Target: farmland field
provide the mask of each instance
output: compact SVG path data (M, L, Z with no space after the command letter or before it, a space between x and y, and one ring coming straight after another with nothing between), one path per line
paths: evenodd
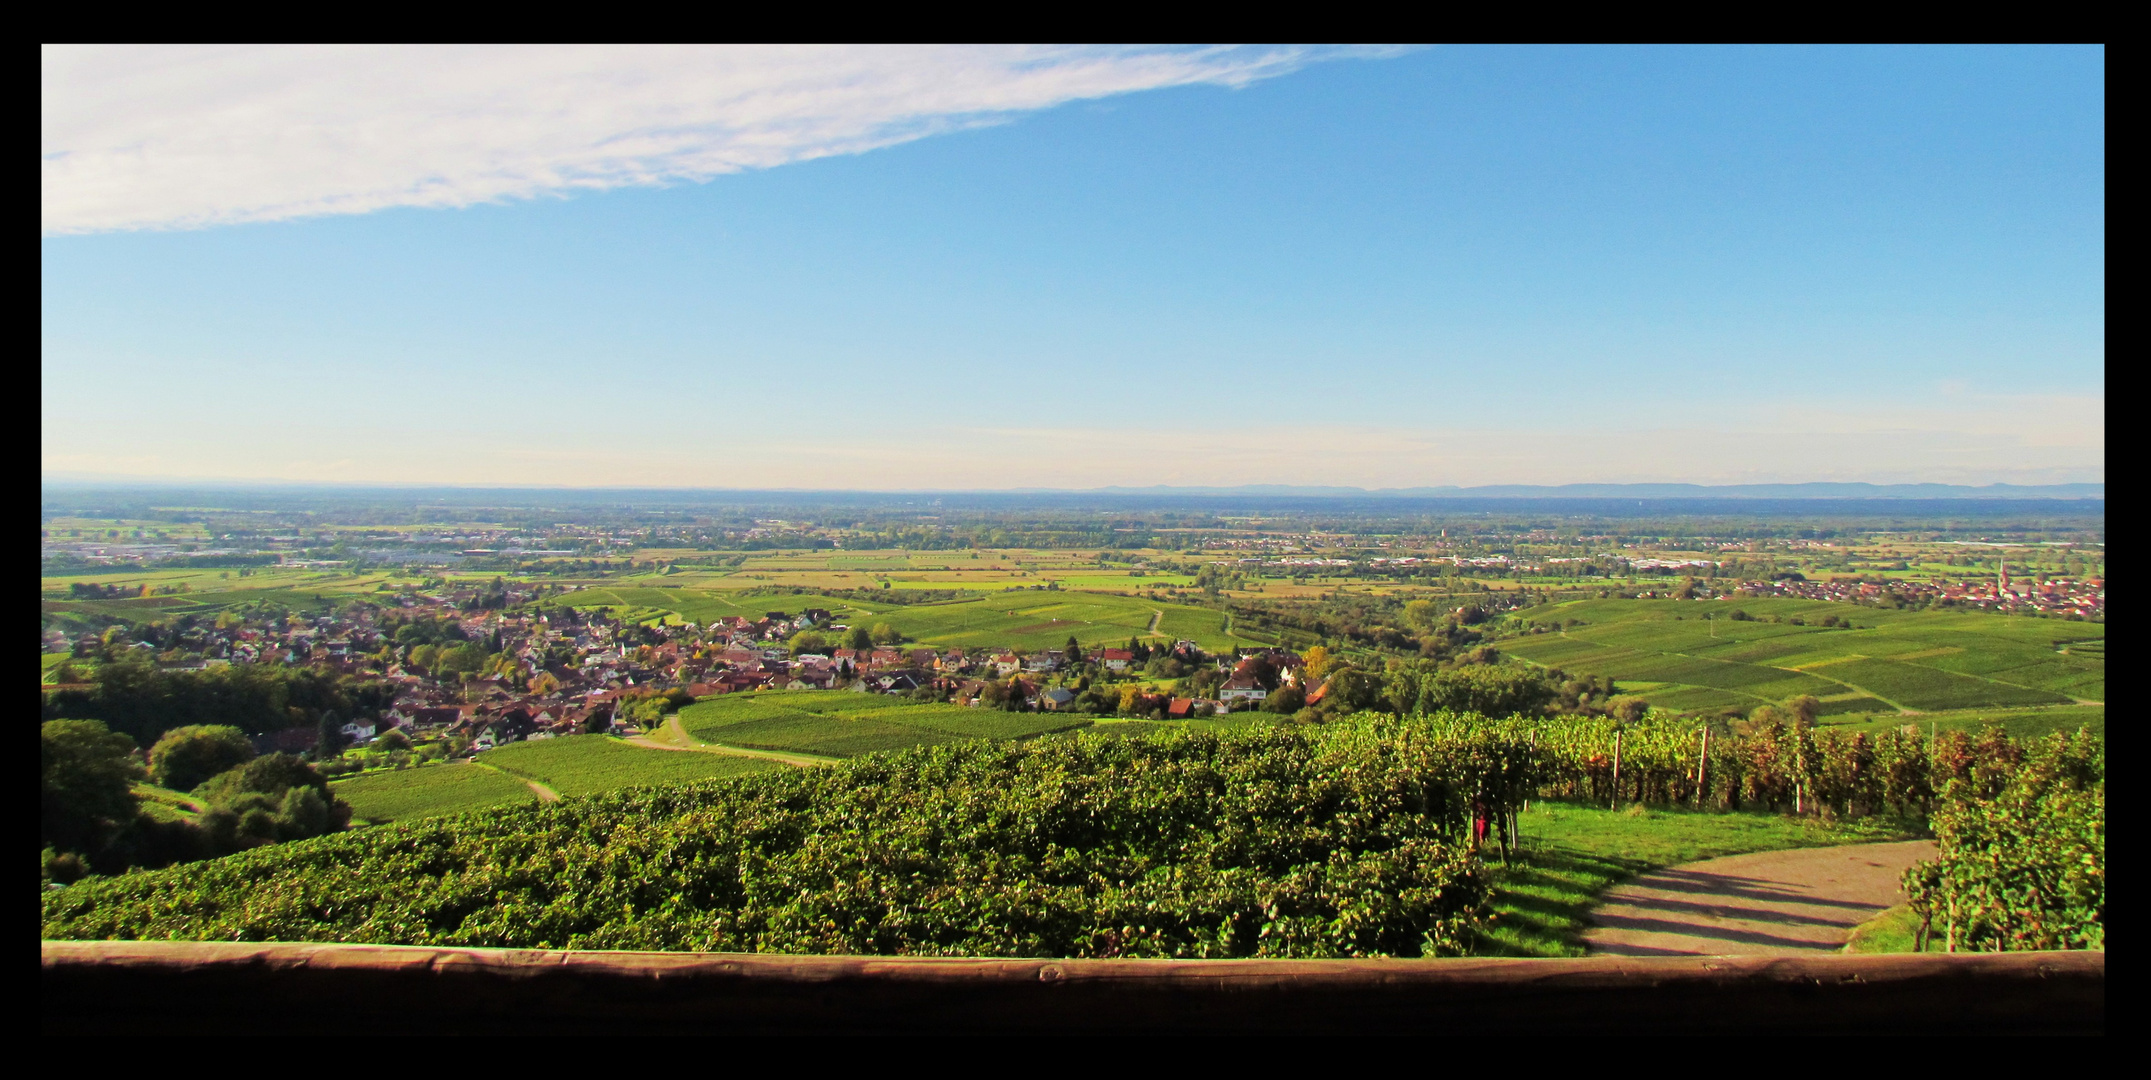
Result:
M757 617L768 611L797 612L811 606L828 608L842 623L886 623L912 641L925 645L968 648L1005 646L1030 650L1061 647L1071 635L1087 646L1124 643L1131 637L1149 636L1152 620L1159 621L1158 638L1193 640L1206 649L1228 650L1237 639L1226 631L1226 616L1218 611L1113 594L1029 589L984 593L972 598L936 603L904 605L838 599L814 595L727 595L723 590L612 586L586 588L560 597L558 602L581 608L610 607L631 618L655 618L668 612L698 623L729 615Z
M1156 613L1174 607L1137 598L1094 593L1025 591L989 594L975 600L915 606L887 611L877 617L906 635L927 644L964 647L1006 646L1029 649L1056 648L1072 636L1085 645L1116 643L1147 634ZM1192 615L1184 621L1205 647L1227 648L1222 613L1180 607Z
M101 571L41 578L41 611L50 614L66 613L121 618L135 622L160 622L185 614L201 615L235 605L263 601L303 610L326 609L354 595L373 595L391 578L386 573L350 573L304 569L261 568L241 578L235 570L202 569ZM79 600L68 598L68 587L72 582L132 588L186 588L180 593L111 599Z
M1990 725L1998 726L2013 737L2034 738L2057 732L2072 732L2080 728L2088 728L2095 734L2104 735L2105 705L2061 705L2035 708L2001 709L1973 709L1926 713L1913 718L1897 714L1836 720L1826 716L1823 723L1873 734L1910 723L1918 730L1939 732L1962 731L1976 732Z
M377 824L393 821L405 821L491 807L536 801L533 793L524 782L497 771L472 764L459 762L401 770L377 772L331 783L332 793L352 805L354 818Z
M680 711L681 724L693 738L708 743L845 758L876 751L971 740L1020 738L1083 726L1089 718L1057 713L1022 713L930 703L909 703L888 697L840 691L824 692L799 691L730 695L700 702Z
M510 744L478 755L485 766L540 782L566 797L650 785L675 784L765 771L784 767L766 760L717 754L650 749L633 746L608 737L583 735Z
M1681 710L1744 709L1806 693L1823 700L1823 714L1920 712L2104 701L2103 624L1973 613L1896 611L1809 600L1763 599L1742 601L1580 600L1528 609L1521 618L1552 631L1502 643L1503 650L1536 663L1651 685L1636 692L1657 706ZM1835 615L1859 628L1825 628L1814 624ZM1732 621L1729 616L1737 608L1757 621ZM1807 626L1766 620L1800 618Z

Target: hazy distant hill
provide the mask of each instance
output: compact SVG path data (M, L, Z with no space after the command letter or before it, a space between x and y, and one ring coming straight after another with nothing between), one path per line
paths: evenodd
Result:
M1905 499L1961 498L1990 499L2104 499L2104 483L2041 485L1988 485L1821 483L1710 486L1689 484L1575 484L1554 486L1506 485L1471 487L1456 486L1370 489L1351 487L1252 485L1233 487L1108 487L1091 490L1104 493L1168 495L1260 495L1305 497L1496 498L1591 498L1687 499L1691 498L1824 499L1872 498Z

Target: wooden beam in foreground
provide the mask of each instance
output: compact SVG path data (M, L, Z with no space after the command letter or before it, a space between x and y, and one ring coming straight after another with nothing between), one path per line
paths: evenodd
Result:
M540 951L291 943L43 942L40 1021L45 1034L510 1033L884 1034L889 1033L1298 1033L1423 1035L1459 1033L2103 1033L2104 953L1418 960L1060 960Z

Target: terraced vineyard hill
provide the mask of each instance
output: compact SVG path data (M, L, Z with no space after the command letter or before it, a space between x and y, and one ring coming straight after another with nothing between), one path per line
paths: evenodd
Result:
M1787 599L1700 601L1607 599L1549 604L1520 613L1535 633L1500 646L1517 657L1579 673L1610 676L1657 706L1679 710L1744 709L1806 693L1822 700L1825 714L1917 712L2059 705L2104 701L2104 624L1952 612L1882 610L1830 602ZM1818 626L1831 615L1856 628ZM1753 621L1733 620L1736 609Z

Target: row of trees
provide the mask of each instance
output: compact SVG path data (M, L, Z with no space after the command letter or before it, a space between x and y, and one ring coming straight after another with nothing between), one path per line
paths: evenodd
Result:
M114 661L97 666L91 689L54 691L44 694L42 720L77 719L101 721L112 731L127 735L139 745L155 743L168 729L203 724L229 724L251 734L315 724L323 714L332 712L343 717L378 715L393 699L394 689L389 684L351 679L335 673L281 665L234 665L202 671L162 671L152 660L122 652Z

